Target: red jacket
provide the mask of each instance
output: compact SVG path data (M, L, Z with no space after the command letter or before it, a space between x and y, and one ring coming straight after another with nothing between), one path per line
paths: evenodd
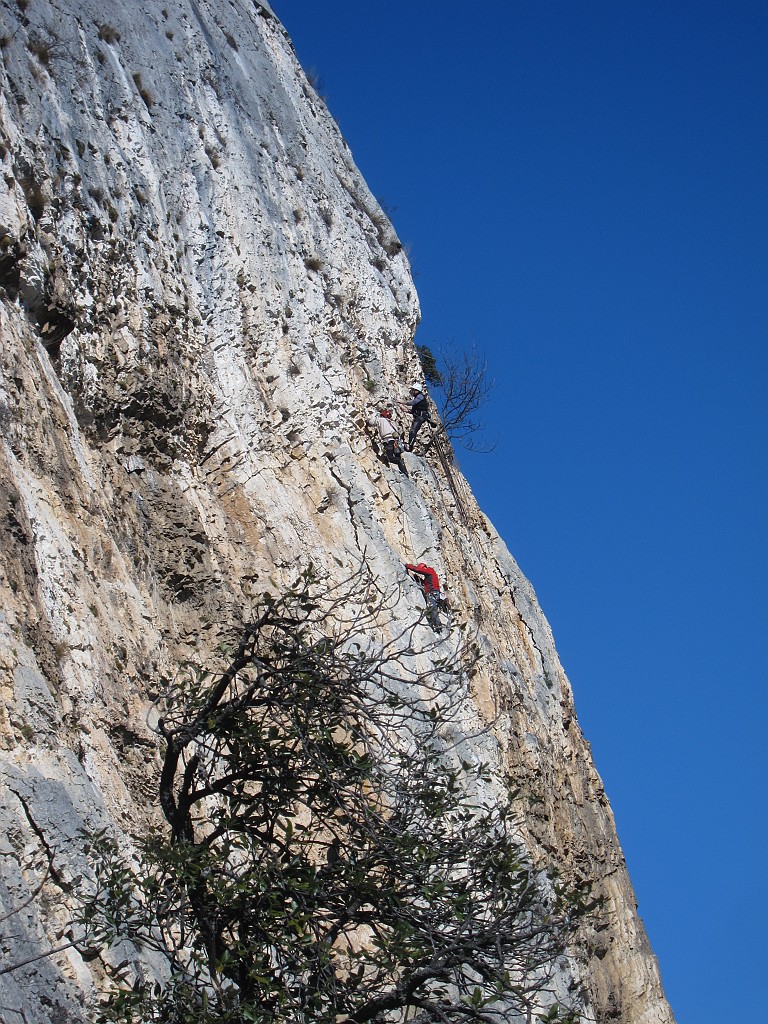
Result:
M424 590L427 594L440 589L439 579L435 570L431 567L422 562L417 565L406 563L405 568L410 571L417 573L423 577L422 584Z

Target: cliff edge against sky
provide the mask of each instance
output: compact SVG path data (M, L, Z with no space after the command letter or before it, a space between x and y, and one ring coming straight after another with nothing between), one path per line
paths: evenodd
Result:
M421 614L422 594L404 575L403 561L427 561L448 583L455 624L477 630L482 657L465 720L495 723L491 752L497 772L519 787L523 835L534 863L575 880L594 879L605 904L563 971L586 985L594 1019L629 1024L667 1024L672 1018L635 903L605 792L575 718L572 696L534 593L455 468L449 480L439 460L406 455L409 478L377 460L362 424L375 402L400 396L422 372L412 340L420 312L407 260L390 222L366 187L334 122L301 71L284 30L266 3L184 0L166 6L145 0L108 12L95 0L19 3L1 0L0 136L0 513L2 517L0 643L2 810L2 950L5 963L31 962L0 977L3 1019L28 1023L86 1020L102 979L98 959L87 962L72 948L35 960L42 951L67 944L67 893L84 868L80 829L108 827L129 838L148 826L156 798L157 740L147 718L159 681L184 659L206 660L249 601L271 579L285 583L310 563L337 577L364 561L387 593L398 593L393 626Z

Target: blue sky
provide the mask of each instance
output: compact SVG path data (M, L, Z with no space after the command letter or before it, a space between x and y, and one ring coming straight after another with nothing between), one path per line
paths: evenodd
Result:
M606 785L645 923L678 1024L719 1024L728 1019L761 1019L759 982L765 971L766 774L763 747L768 676L768 326L768 4L745 2L542 0L496 3L272 0L306 68L316 69L329 104L371 189L387 206L411 258L424 315L417 342L475 344L486 353L497 386L487 411L488 434L500 437L494 453L460 458L479 501L534 584L573 687L579 719Z

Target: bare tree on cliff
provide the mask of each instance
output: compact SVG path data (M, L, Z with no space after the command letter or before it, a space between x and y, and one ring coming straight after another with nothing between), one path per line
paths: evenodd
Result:
M452 444L458 444L470 451L491 451L495 446L495 442L482 441L481 436L484 426L480 413L495 385L494 379L489 378L487 360L473 343L469 349L461 349L451 346L440 349L437 355L427 345L416 345L426 382L435 388L436 403L444 432Z
M265 596L223 671L186 671L165 693L159 730L166 744L158 794L169 829L143 844L138 865L126 863L102 835L95 844L97 888L84 920L103 943L127 939L163 955L166 981L115 984L102 1009L102 1020L186 1024L335 1024L339 1022L501 1022L512 1013L548 1013L550 1020L572 1019L553 997L551 979L585 902L541 880L514 839L514 824L506 803L487 805L477 796L490 776L487 766L467 763L440 737L466 692L478 652L467 643L452 657L418 622L387 640L385 608L370 582L359 577L340 587L319 586L306 576L280 597Z

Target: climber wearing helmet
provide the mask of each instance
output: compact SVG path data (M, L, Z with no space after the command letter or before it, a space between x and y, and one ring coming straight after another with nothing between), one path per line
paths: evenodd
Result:
M415 384L410 387L410 399L406 401L398 401L398 405L410 410L412 418L407 447L411 451L417 435L422 425L426 422L434 426L429 414L429 407L427 398L420 385Z
M395 463L402 473L407 476L407 471L402 459L402 451L397 430L392 422L392 410L387 407L382 407L379 411L371 415L367 421L367 426L376 432L383 448L383 459L386 464Z

